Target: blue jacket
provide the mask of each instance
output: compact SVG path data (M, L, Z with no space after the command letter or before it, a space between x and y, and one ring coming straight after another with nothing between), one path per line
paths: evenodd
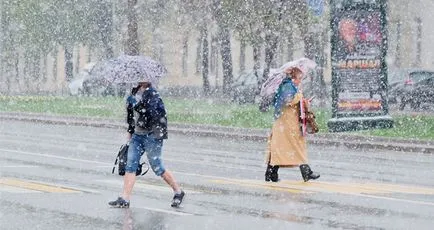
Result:
M167 124L167 116L163 101L158 92L154 88L150 87L144 91L142 95L130 95L127 99L127 122L129 126L127 131L130 133L134 133L135 127L139 127L145 130L153 133L156 138L161 139L168 139ZM134 117L135 113L136 112L136 117Z
M275 109L274 114L274 118L276 119L280 117L282 108L287 101L291 101L294 97L295 95L298 91L298 89L294 84L291 79L287 78L285 78L280 85L274 98L274 107Z

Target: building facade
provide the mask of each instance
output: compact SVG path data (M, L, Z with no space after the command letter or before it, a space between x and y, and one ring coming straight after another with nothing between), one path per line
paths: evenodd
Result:
M387 63L390 70L402 68L419 68L434 69L434 25L431 21L434 16L430 16L434 10L434 0L388 0L388 34L389 38ZM159 28L158 40L148 31L139 31L141 53L151 56L157 55L168 69L168 76L161 81L161 86L202 86L202 79L199 54L201 50L198 31L180 31L177 25L166 25ZM59 49L42 58L40 62L44 81L38 83L37 89L32 90L26 89L26 82L14 78L8 89L4 82L5 74L3 74L0 92L8 91L13 94L36 91L49 92L57 94L67 94L68 90L67 83L65 79L65 57L63 48L59 46ZM231 44L234 76L238 75L243 64L245 70L253 70L253 49L248 44L242 52L242 45L234 35ZM222 66L220 55L213 37L208 35L210 64L209 79L212 87L219 87L222 83ZM73 55L74 76L77 76L87 63L99 60L101 56L95 49L80 45L74 48ZM285 44L281 44L275 62L276 66L288 61L288 57L301 58L304 53L304 46L302 36L295 31L290 52ZM324 77L326 82L331 81L330 56L324 67ZM118 41L114 50L116 55L122 53L122 42ZM18 64L16 76L25 74L23 64ZM326 46L325 54L330 52L330 47ZM159 52L155 52L156 47Z

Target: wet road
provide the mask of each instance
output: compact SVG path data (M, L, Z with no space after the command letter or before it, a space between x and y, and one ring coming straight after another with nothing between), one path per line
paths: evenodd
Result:
M130 209L114 209L108 207L107 202L117 197L122 187L122 177L111 174L116 151L125 138L123 130L70 126L61 126L8 121L0 121L0 229L228 229L411 229L434 229L434 156L414 153L364 151L318 146L309 146L311 165L314 170L321 172L321 178L316 182L303 183L298 169L280 169L280 176L282 181L278 183L267 183L263 181L264 173L263 155L265 143L231 141L227 139L199 138L171 134L163 148L165 166L173 171L175 176L187 193L183 206L179 209L170 208L172 192L163 182L151 172L139 178L135 188Z

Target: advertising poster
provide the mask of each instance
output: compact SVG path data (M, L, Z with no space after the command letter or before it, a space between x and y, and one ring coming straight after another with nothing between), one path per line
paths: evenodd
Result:
M387 96L387 67L385 59L387 52L387 27L386 14L387 0L331 0L331 26L332 32L331 41L332 87L332 117L328 123L329 131L342 131L371 128L389 128L393 126L393 119L388 115Z
M337 20L337 29L334 31L336 40L333 53L335 62L333 68L336 79L337 97L336 111L338 115L353 114L363 115L364 114L379 115L383 113L383 103L384 93L382 89L382 74L383 36L381 28L381 16L380 11L364 10L348 10L341 13L335 20Z

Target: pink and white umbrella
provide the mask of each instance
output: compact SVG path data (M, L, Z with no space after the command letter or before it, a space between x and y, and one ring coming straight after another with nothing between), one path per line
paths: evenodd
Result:
M279 86L283 80L286 76L286 72L290 69L292 68L296 68L300 69L305 77L308 73L308 72L316 67L316 63L312 60L307 58L301 58L296 60L286 63L283 65L278 69L276 71L270 72L269 76L262 85L261 88L260 96L264 98L269 98L273 96L276 92Z

